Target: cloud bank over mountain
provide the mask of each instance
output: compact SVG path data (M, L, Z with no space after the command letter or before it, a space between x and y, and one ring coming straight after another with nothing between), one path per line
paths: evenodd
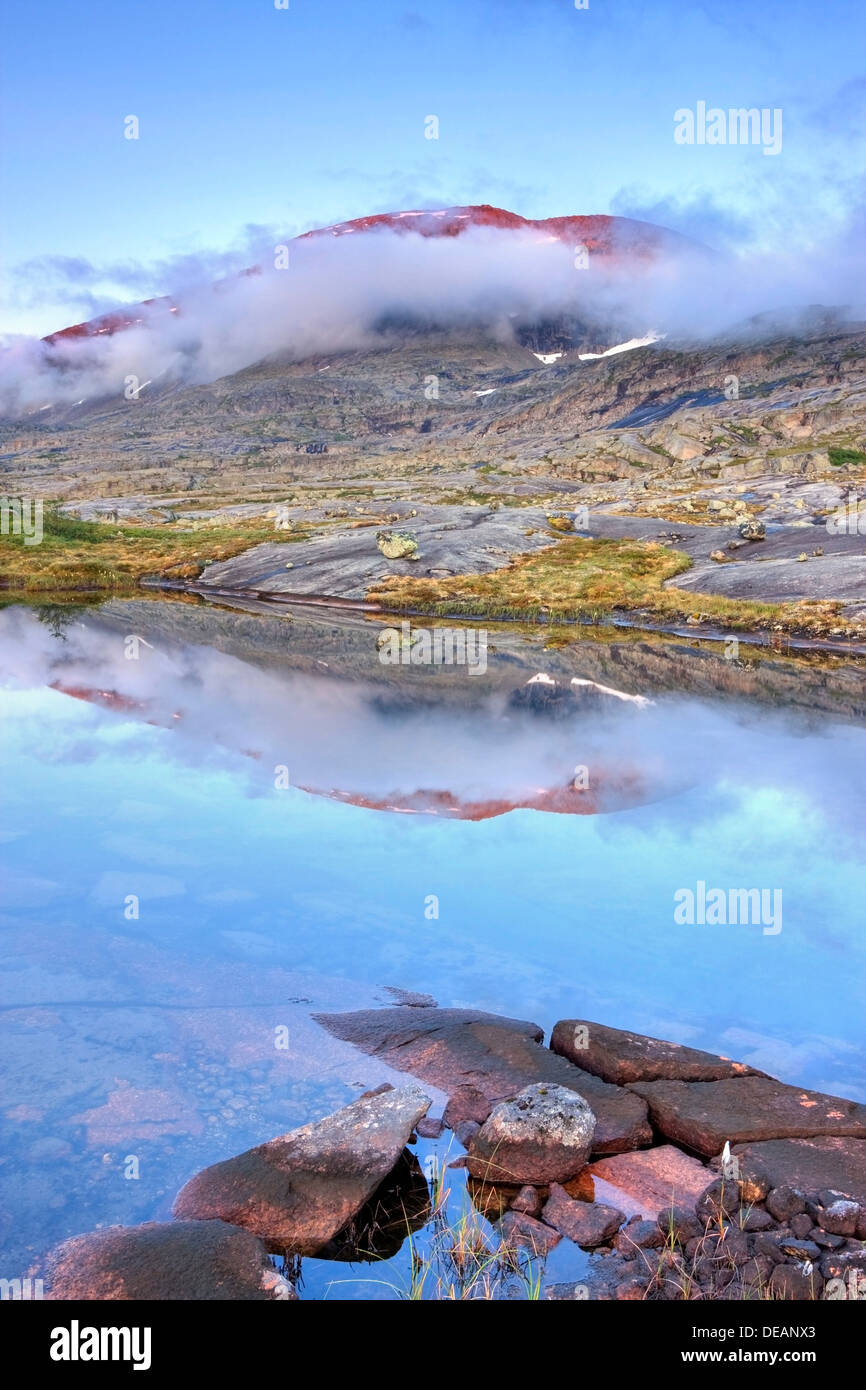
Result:
M506 341L520 324L571 316L596 328L612 342L653 332L691 341L711 338L754 315L814 304L850 306L855 315L863 310L865 278L859 216L842 234L828 235L827 244L804 252L720 254L663 228L625 218L562 218L533 223L495 209L456 209L364 219L280 243L264 234L249 239L258 259L255 273L228 273L214 282L214 271L229 268L219 256L185 257L164 270L178 274L170 296L123 310L82 330L61 332L46 339L8 339L0 361L0 412L24 415L49 405L117 395L153 384L209 382L277 353L298 359L382 345L383 327L412 324L451 331L479 331ZM74 259L64 264L69 279L87 279L95 269ZM126 268L132 285L144 282L134 266Z

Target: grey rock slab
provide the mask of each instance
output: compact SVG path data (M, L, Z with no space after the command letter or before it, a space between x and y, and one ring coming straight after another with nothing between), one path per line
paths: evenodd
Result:
M866 555L861 537L859 553L829 554L800 561L795 557L758 560L749 556L741 560L742 551L735 552L738 558L729 564L698 563L692 569L668 582L666 586L719 595L768 602L783 602L804 599L826 599L853 602L866 600ZM807 537L800 531L800 551L808 553L813 547L824 545L827 538L819 531Z
M363 1097L340 1111L203 1170L184 1186L174 1204L174 1215L181 1219L220 1219L242 1227L263 1239L271 1249L306 1255L315 1254L349 1222L395 1166L415 1126L428 1109L431 1100L416 1085Z
M479 507L419 507L419 516L410 520L420 559L387 559L377 547L377 526L339 527L308 540L264 542L233 558L209 565L199 583L202 588L248 588L270 593L331 596L363 601L369 588L390 575L410 575L415 578L440 577L450 574L485 573L504 566L513 555L529 552L555 543L558 537L547 528L544 513L536 509L512 508L489 510Z

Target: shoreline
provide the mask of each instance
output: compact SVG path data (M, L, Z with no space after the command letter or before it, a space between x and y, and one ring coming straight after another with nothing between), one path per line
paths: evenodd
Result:
M415 1263L441 1265L438 1297L580 1299L609 1301L832 1300L856 1297L866 1276L866 1106L792 1086L726 1057L585 1020L562 1019L546 1044L538 1025L476 1010L440 1008L432 997L408 992L394 1005L312 1017L325 1031L408 1076L405 1087L382 1083L333 1114L232 1157L221 1157L189 1179L174 1202L172 1222L103 1229L66 1240L45 1258L51 1299L177 1297L178 1249L197 1264L198 1298L225 1297L214 1277L234 1283L236 1299L297 1298L305 1259L373 1262L412 1250L412 1297L425 1298L423 1278L415 1291ZM481 1263L495 1271L484 1276L459 1268L449 1247L454 1216L446 1195L460 1175ZM546 1259L561 1245L560 1253L590 1256L577 1283L545 1278ZM434 1147L449 1131L462 1152L450 1161ZM224 1254L246 1232L245 1262ZM447 1097L442 1108L423 1092L424 1085ZM266 1256L283 1258L280 1272Z

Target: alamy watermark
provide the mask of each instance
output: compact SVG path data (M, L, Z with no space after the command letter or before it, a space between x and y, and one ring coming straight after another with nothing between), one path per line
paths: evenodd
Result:
M778 155L782 148L782 110L778 108L707 108L707 103L702 100L697 102L696 109L680 108L674 112L674 142L681 145L761 145L763 155Z
M0 1301L19 1301L40 1300L44 1299L44 1282L41 1278L33 1279L26 1277L12 1279L0 1278Z
M778 935L782 929L782 888L756 888L707 888L706 882L701 880L696 884L696 890L681 887L674 892L674 921L680 925L761 925L764 935Z
M43 538L43 499L21 498L10 498L3 496L0 500L0 534L7 535L22 536L25 545L36 545L41 543Z
M412 628L408 621L403 621L399 630L395 628L384 629L378 636L377 641L380 663L389 665L457 665L466 667L470 675L484 674L487 668L487 633L485 629L445 628Z
M60 1325L52 1329L49 1355L52 1361L63 1362L76 1361L131 1362L133 1371L150 1369L151 1363L152 1328L136 1326L106 1327L83 1326L74 1318L68 1327Z
M831 535L857 535L866 536L866 504L853 493L849 493L844 504L828 517L825 524L827 533Z

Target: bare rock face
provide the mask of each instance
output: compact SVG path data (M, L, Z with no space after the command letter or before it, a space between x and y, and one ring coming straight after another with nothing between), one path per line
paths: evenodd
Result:
M593 1164L589 1171L592 1177L596 1199L605 1201L621 1209L628 1215L635 1215L654 1221L663 1210L672 1204L686 1206L694 1203L706 1188L710 1174L705 1165L670 1144L603 1159Z
M431 1101L416 1085L368 1096L327 1117L203 1170L188 1182L175 1201L174 1216L181 1219L220 1219L240 1226L263 1239L270 1249L312 1256L343 1229L395 1167L418 1120L426 1113Z
M521 1090L514 1098L498 1104L470 1142L468 1167L472 1176L489 1181L543 1186L553 1182L566 1182L582 1171L588 1161L596 1125L595 1116L583 1097L565 1087L536 1083Z
M592 1151L599 1155L637 1149L653 1142L644 1101L628 1090L608 1084L542 1046L543 1030L533 1023L472 1010L439 1008L417 1009L393 1008L314 1016L331 1033L456 1097L466 1095L464 1087L472 1086L492 1103L515 1097L522 1088L535 1083L571 1089L584 1098L597 1119Z
M658 1081L633 1083L630 1088L648 1102L652 1123L666 1137L710 1158L721 1152L726 1141L733 1143L776 1139L828 1136L866 1138L866 1106L855 1102L790 1086L764 1076L746 1076L707 1082Z
M742 1176L747 1178L754 1172L763 1173L769 1186L776 1187L786 1184L808 1191L835 1190L866 1207L866 1140L837 1137L817 1137L800 1139L779 1139L747 1143L734 1149ZM866 1239L866 1225L860 1239Z
M262 1242L249 1232L217 1220L195 1220L112 1228L67 1239L50 1254L46 1265L51 1287L47 1297L54 1300L179 1300L296 1300L296 1292L268 1260Z
M575 1064L607 1082L619 1085L642 1081L668 1080L691 1081L713 1081L731 1077L760 1074L747 1065L704 1051L584 1020L566 1019L555 1024L549 1047Z

